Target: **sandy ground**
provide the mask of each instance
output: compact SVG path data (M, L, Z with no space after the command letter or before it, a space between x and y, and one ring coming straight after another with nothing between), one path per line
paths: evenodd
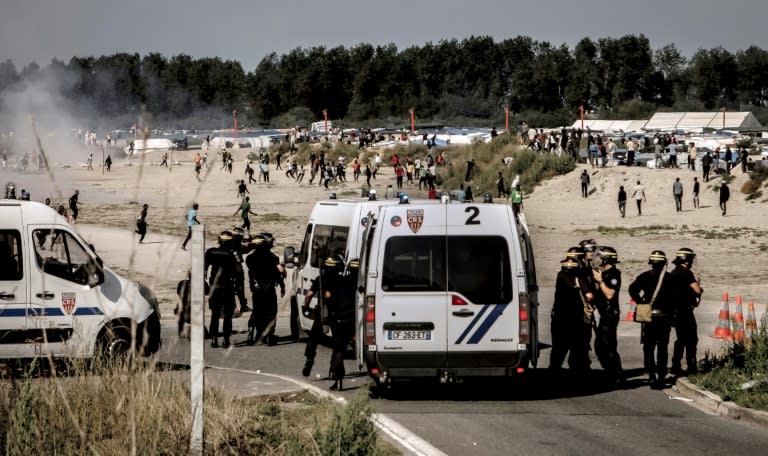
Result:
M727 216L721 216L715 185L720 185L720 178L702 184L701 208L693 209L691 192L693 177L701 174L687 169L606 168L594 169L581 165L570 174L553 179L536 188L523 205L533 235L540 286L551 287L565 250L586 238L594 238L599 244L614 246L619 253L624 283L620 302L627 303L626 285L647 267L648 254L655 249L663 249L671 259L679 247L690 247L698 254L694 269L705 291L701 312L717 313L723 293L743 296L744 304L753 299L760 315L765 311L768 250L768 208L765 197L749 202L739 190L746 177L735 168ZM240 216L232 216L239 204L236 187L238 180L244 178L244 160L250 150L234 150L236 160L233 173L220 170L220 163L214 163L198 182L191 163L193 152L176 152L172 158L181 162L169 168L157 166L161 155L154 152L133 160L131 167L115 152L112 171L104 174L99 166L90 172L77 162L54 164L54 181L46 174L16 174L0 169L0 183L13 178L19 188L32 189L32 199L40 201L51 194L56 204L64 204L75 188L80 190L81 214L75 227L92 242L107 264L152 286L161 301L164 317L171 318L176 301L175 286L189 266L190 255L178 247L186 232L185 213L194 201L200 203L199 218L206 226L208 245L215 243L215 234L239 224ZM302 184L297 184L272 166L271 183L248 184L253 209L259 215L252 218L252 232L269 231L275 234L279 256L286 245L299 247L313 203L327 197L329 191L308 183L308 171ZM619 184L631 195L637 180L643 183L648 198L639 217L633 200L628 201L626 218L620 217L616 201ZM149 234L142 245L132 233L142 203L149 204ZM359 196L363 181L331 185L340 197ZM683 212L676 213L671 186L677 176L684 184ZM374 186L382 195L387 185L395 182L392 171L383 168ZM587 168L592 180L590 197L581 198L579 174ZM426 196L414 187L405 186L412 199Z

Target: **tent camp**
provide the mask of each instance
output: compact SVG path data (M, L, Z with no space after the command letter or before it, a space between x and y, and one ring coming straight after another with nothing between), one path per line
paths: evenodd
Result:
M583 129L587 129L594 131L642 131L647 121L645 120L608 120L586 119L583 122ZM574 129L582 128L582 120L577 120L569 127Z
M758 129L763 127L755 116L750 112L727 112L718 111L714 112L662 112L654 114L645 126L645 130L692 130L708 128L717 129L740 130Z

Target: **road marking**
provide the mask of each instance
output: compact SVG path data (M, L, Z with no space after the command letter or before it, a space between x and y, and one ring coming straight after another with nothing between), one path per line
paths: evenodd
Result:
M446 456L446 454L433 446L428 442L401 425L391 418L383 414L374 413L371 418L376 427L412 454L419 456ZM282 375L249 370L214 366L206 366L209 368L224 371L236 372L271 377L289 382L306 389L321 397L330 398L338 402L347 405L347 400L341 396L337 396L325 390L303 381Z

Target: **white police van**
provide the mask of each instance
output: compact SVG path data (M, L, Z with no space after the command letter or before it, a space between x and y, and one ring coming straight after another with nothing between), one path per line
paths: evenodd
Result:
M449 383L459 377L480 376L509 376L522 373L529 365L536 366L539 353L538 342L537 287L533 254L528 228L523 215L515 217L509 205L424 202L381 207L372 217L364 234L360 269L356 345L359 368L365 367L378 386L399 378L432 377Z
M310 331L313 321L299 312L299 306L303 305L306 293L310 289L312 281L319 275L320 267L324 260L331 255L341 255L347 260L359 257L363 232L367 226L369 212L377 212L379 207L387 205L397 204L399 200L377 200L374 192L368 198L352 199L330 199L317 202L310 215L299 253L292 247L286 247L284 257L285 266L290 269L294 293L290 296L291 314L291 333L294 338L298 338L300 331ZM314 309L317 304L317 297L313 297L309 307Z
M108 356L124 356L132 349L145 356L156 352L160 346L160 317L156 298L147 287L123 278L107 267L93 250L55 210L41 203L7 199L0 201L0 358L29 358L48 355L87 358L100 352Z

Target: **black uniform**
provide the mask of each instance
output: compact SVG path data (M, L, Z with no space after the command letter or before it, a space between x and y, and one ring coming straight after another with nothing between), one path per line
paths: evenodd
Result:
M615 291L613 297L609 300L602 292L598 285L595 302L600 315L600 320L595 330L596 336L594 348L599 361L601 365L612 381L617 382L623 378L623 372L620 355L617 350L617 329L620 318L619 301L619 292L621 285L621 273L615 266L602 272L602 279L603 285Z
M342 381L345 375L345 371L343 359L346 350L354 334L355 322L355 308L358 268L348 268L331 281L333 288L329 289L331 296L326 301L328 312L328 323L331 328L333 339L333 351L330 366L330 374L335 383L333 389L342 389Z
M590 362L588 353L591 334L591 322L586 321L582 297L591 292L579 269L568 271L563 269L557 274L551 326L552 346L549 367L556 369L560 369L568 353L568 365L571 370L584 372L589 369Z
M338 288L337 283L339 279L339 268L322 266L320 274L317 278L312 281L309 291L311 292L313 297L317 297L318 303L311 311L312 313L313 322L306 345L304 355L306 359L304 368L302 372L305 377L310 375L316 354L317 347L322 339L324 334L323 325L323 315L327 313L323 309L329 302L322 296L326 290L334 290Z
M232 329L232 318L235 307L235 287L238 264L236 256L228 246L224 245L207 249L205 256L205 269L207 273L210 267L209 283L211 290L208 301L211 317L209 330L212 337L212 346L218 346L217 342L219 318L223 316L223 326L224 348L228 347Z
M681 366L683 355L685 356L689 373L696 373L696 355L698 339L697 334L697 324L694 314L694 309L698 306L700 296L689 286L697 281L692 271L681 266L677 265L670 274L674 284L676 297L675 322L676 339L674 345L672 361L673 374L682 371Z
M249 341L254 342L262 338L273 346L276 342L275 329L277 314L277 298L275 286L279 285L283 295L285 288L283 277L278 269L279 258L269 250L268 245L261 245L245 259L248 267L249 284L252 294L253 310L248 322L249 330ZM255 330L255 336L250 336Z
M674 285L669 273L662 268L657 268L641 273L629 287L629 294L636 303L641 304L650 303L657 286L660 274L664 274L664 280L652 305L653 314L651 323L642 323L641 341L643 345L644 365L649 374L652 386L662 385L663 380L667 373L668 346L674 309Z

